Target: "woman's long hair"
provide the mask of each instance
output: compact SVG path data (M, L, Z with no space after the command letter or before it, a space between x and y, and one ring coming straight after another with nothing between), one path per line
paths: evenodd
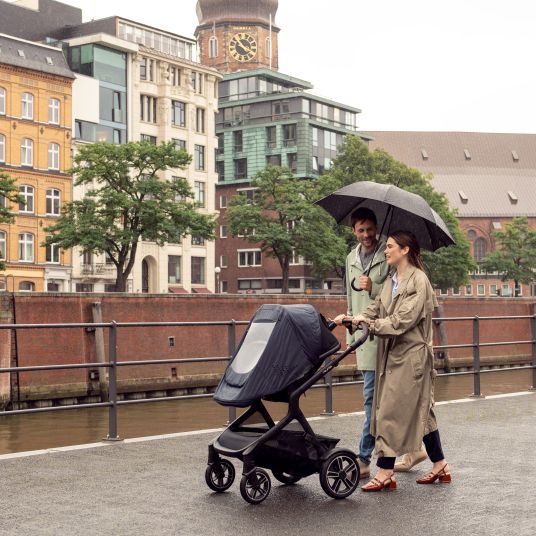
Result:
M389 234L389 237L393 239L398 244L400 248L409 247L408 257L408 261L415 267L425 272L426 271L419 244L415 236L412 232L400 230Z

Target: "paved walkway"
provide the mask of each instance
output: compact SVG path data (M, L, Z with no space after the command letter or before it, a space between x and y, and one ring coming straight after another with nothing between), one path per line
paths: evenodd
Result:
M238 490L238 479L228 493L213 495L204 484L207 445L213 434L196 434L151 441L122 443L104 447L72 450L18 458L0 457L0 479L2 491L0 502L0 534L21 536L180 535L267 535L365 535L412 536L416 535L497 536L535 536L536 530L536 394L523 395L438 405L437 411L445 450L453 472L452 485L418 486L414 483L416 472L398 476L399 489L395 493L363 494L359 490L347 500L333 501L323 493L315 475L292 487L273 485L271 494L261 506L251 506L243 501ZM361 414L320 419L312 424L319 432L342 437L341 445L352 446L362 421Z

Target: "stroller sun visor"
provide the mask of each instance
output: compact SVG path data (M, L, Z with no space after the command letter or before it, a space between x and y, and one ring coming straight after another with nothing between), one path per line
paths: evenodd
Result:
M340 346L338 341L328 328L323 317L310 305L263 305L258 309L228 366L213 398L221 404L244 407L262 398L268 398L281 392L292 384L306 377L317 370L325 357L335 352Z

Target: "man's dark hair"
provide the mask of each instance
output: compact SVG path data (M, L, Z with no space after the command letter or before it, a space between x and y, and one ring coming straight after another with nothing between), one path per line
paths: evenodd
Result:
M377 226L377 219L375 214L372 210L362 207L357 209L352 213L351 218L351 223L352 229L357 222L368 220L372 222Z

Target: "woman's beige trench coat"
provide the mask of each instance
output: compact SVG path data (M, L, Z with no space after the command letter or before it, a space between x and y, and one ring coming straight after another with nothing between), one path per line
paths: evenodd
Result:
M370 433L376 437L376 456L393 457L420 450L423 436L438 428L433 410L433 389L435 374L433 352L432 312L437 303L434 292L425 273L415 267L409 267L404 277L399 283L396 295L392 298L392 279L387 279L380 294L363 314L370 321L371 334L379 338L374 399Z

